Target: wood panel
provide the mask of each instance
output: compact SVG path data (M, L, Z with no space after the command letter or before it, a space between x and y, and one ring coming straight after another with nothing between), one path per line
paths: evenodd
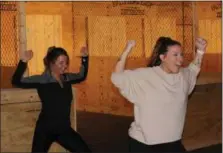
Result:
M90 2L84 1L86 2L73 2L73 10L75 15L78 16L96 16L103 15L101 16L108 15L107 12L108 14L108 9L110 2Z
M1 91L1 147L1 152L30 152L32 144L32 139L36 122L41 109L41 104L38 96L36 90L26 89L6 89ZM74 129L76 129L76 108L75 103L72 104L71 113L71 124ZM56 143L53 143L49 151L58 152L65 152L66 150ZM73 89L74 102L75 100L75 89Z
M126 39L129 40L134 40L136 41L136 45L133 49L129 56L130 57L136 57L140 58L141 57L145 57L144 43L146 43L142 40L144 39L143 37L144 27L143 18L141 17L131 17L127 16L129 17L125 17L125 21L126 23L125 27L126 31Z
M58 2L60 1L55 2L49 1L39 2L31 1L27 1L26 4L26 13L30 15L38 15L36 14L43 15L60 15L64 13L65 12L72 12L72 2Z
M198 32L199 36L201 36L205 38L208 42L206 54L205 53L204 58L202 66L202 71L207 72L221 72L222 68L222 58L221 60L222 52L222 43L221 28L221 24L222 24L220 19L216 20L210 20L206 19L208 20L199 20L198 23Z
M11 83L11 79L14 72L16 68L17 67L9 67L1 66L0 69L0 81L1 79L0 86L2 88L6 88L4 89L8 88L12 88L13 87Z
M183 39L185 41L181 42L183 48L184 60L184 65L188 65L194 58L194 52L195 52L193 48L194 48L193 45L194 45L193 40L193 35L192 30L193 32L192 26L185 26L183 30L184 30Z
M216 19L222 19L221 15L222 13L221 14L222 8L222 1L212 1L198 2L199 1L195 2L197 15L198 17L198 19L202 20L211 19L215 20Z
M126 116L132 115L132 104L127 101L124 97L120 95L119 91L114 86L111 82L111 74L118 59L118 57L91 57L89 63L90 68L89 71L88 75L87 80L76 86L78 90L77 93L77 109L79 110L93 112L97 112L109 114L122 115L128 115ZM145 66L147 64L147 60L144 58L129 58L127 59L126 68L128 69L132 69Z
M172 39L176 39L177 37L177 30L176 20L173 18L145 18L145 35L144 33L145 39L145 52L146 57L150 57L152 53L153 47L154 47L156 42L159 37L163 36L167 37L171 37Z
M73 27L74 23L74 19L72 14L71 11L68 11L64 12L60 14L61 16L61 24L60 22L61 26L60 28L61 34L61 39L62 43L57 45L61 45L60 47L64 48L67 52L70 58L70 62L71 61L75 60L73 59L74 47L73 45L74 41L74 31ZM67 8L69 10L71 6ZM71 69L70 65L68 69ZM66 2L69 3L71 2Z
M98 57L107 56L111 56L109 57L116 56L120 56L125 45L126 41L126 30L125 19L121 17L108 17L102 16L104 17L89 17L88 20L88 28L89 34L88 32L90 51L90 55L93 56L100 56Z
M79 71L80 61L80 48L88 42L90 54L89 73L86 81L74 86L78 88L77 94L78 100L78 110L82 110L120 115L131 115L132 111L132 105L127 102L112 85L110 81L110 75L113 68L118 59L121 54L128 39L135 39L137 44L127 61L126 68L135 68L147 65L147 60L150 56L155 42L160 35L170 36L182 42L185 38L185 49L189 56L185 55L190 59L192 50L190 50L192 37L191 25L191 7L188 5L184 12L184 21L183 19L182 2L152 2L150 7L147 3L129 2L122 2L118 3L108 2L26 2L26 8L27 15L51 16L61 16L60 22L62 31L61 39L63 43L63 47L67 49L71 59L70 66L70 71L74 72ZM214 48L220 48L218 54L205 54L202 71L206 72L221 72L221 67L219 67L221 60L221 30L219 27L221 21L216 22L206 21L199 25L199 29L204 32L202 36L211 38L211 43L208 44ZM37 52L34 56L38 55L38 60L33 59L33 65L32 69L39 69L38 64L42 64L42 58L45 54L46 49L41 49L40 46L56 37L51 28L51 34L48 41L42 32L40 38L35 32L29 33L28 28L27 33L30 38L28 44L39 42L35 47ZM201 2L196 2L196 7L198 11L198 19L217 19L213 16L212 5L220 2L205 2L205 5L200 5ZM199 77L198 84L204 84L222 81L219 74L216 78L214 73L207 76L202 73ZM33 18L29 23L31 29L37 28L39 31L48 28L43 26L43 21L37 21ZM122 14L122 9L139 10L144 10L144 15L130 15ZM7 81L10 82L10 77L13 71L4 71ZM7 82L3 78L0 82ZM184 28L182 26L183 22L186 24ZM219 28L212 28L216 25ZM59 24L56 20L54 24ZM186 32L183 36L183 30ZM210 16L208 13L212 11ZM40 40L43 36L45 38ZM146 58L142 55L145 54ZM13 33L7 33L11 35ZM219 63L217 65L215 61Z
M87 45L87 37L88 39L87 30L87 26L88 22L87 21L87 17L81 16L74 16L74 19L73 17L74 22L73 29L74 29L73 34L73 47L74 51L73 52L73 56L81 56L80 51L82 47Z
M53 46L58 46L56 47L62 46L62 20L60 15L27 15L26 19L27 33L27 49L32 49L34 53L34 57L30 60L29 65L29 75L37 74L42 73L44 69L43 60L47 52L48 47Z
M86 109L87 111L94 112L102 112L107 113L121 110L121 106L123 103L123 101L117 102L114 101L114 94L111 90L112 86L110 79L111 73L113 69L115 63L118 59L122 52L126 43L126 22L125 18L121 17L102 17L96 16L98 17L88 17L88 29L89 33L88 37L89 41L90 53L91 57L90 58L88 78L86 83L82 85L88 88L83 87L79 88L78 95L78 100L80 104L78 108L82 109ZM134 35L128 34L129 37L136 36ZM91 105L89 105L89 101L91 101Z

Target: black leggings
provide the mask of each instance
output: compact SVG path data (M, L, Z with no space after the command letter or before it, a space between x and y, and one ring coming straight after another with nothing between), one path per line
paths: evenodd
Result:
M58 134L54 132L51 131L51 132L36 128L35 131L33 139L32 150L32 152L48 152L49 149L51 145L54 141L58 142L63 147L71 152L91 152L87 145L84 141L79 134L70 127L65 131Z
M140 142L130 137L129 138L129 152L136 152L141 153L139 152L143 153L141 152L148 153L165 153L163 152L170 153L183 153L187 151L185 149L181 142L181 140L173 142L160 144L152 145L147 145Z

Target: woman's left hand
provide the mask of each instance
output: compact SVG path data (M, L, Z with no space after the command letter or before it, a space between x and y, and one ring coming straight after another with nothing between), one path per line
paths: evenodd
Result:
M207 41L205 39L201 38L196 38L196 40L195 45L198 50L205 52L206 51Z
M81 50L81 56L85 57L88 56L88 51L87 47L82 47Z

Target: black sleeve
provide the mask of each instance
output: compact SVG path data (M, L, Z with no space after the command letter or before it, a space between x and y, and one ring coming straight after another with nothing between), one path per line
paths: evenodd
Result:
M39 81L41 78L41 76L37 75L32 76L28 77L23 77L23 75L27 67L27 63L20 60L16 69L13 76L12 75L12 80L11 82L13 86L21 88L36 88L40 85Z
M70 82L68 83L74 84L79 83L85 80L87 76L88 72L88 68L89 58L88 56L86 57L82 57L81 62L82 60L82 62L79 73L68 73L64 74L66 75L66 79Z

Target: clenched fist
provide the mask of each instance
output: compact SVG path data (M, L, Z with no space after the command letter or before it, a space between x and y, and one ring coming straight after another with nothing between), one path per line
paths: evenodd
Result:
M88 51L87 47L82 47L81 50L81 56L85 57L88 56Z
M206 51L207 41L205 39L201 38L197 38L195 44L196 48L201 51L205 52Z
M134 40L128 40L127 43L127 47L130 47L131 48L135 46L136 45L136 41Z
M32 59L33 55L33 51L32 50L29 50L25 51L22 58L20 59L24 62L27 62Z

